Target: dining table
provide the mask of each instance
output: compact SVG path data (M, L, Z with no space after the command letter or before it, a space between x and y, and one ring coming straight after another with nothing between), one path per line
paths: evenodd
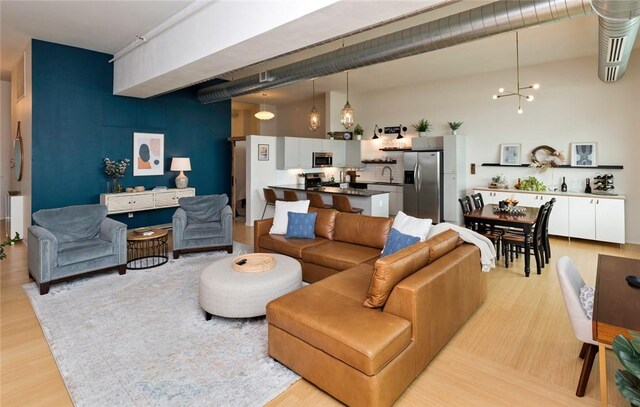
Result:
M598 260L592 319L592 330L593 340L598 342L599 348L600 388L602 406L608 406L606 356L606 346L612 344L615 337L620 334L629 337L629 330L640 332L640 289L632 287L627 283L626 276L631 275L640 275L640 259L629 258L599 254Z
M476 209L464 214L465 223L467 227L471 228L474 224L481 224L489 226L503 226L522 230L524 235L524 250L525 276L529 278L531 262L530 256L532 237L532 232L538 216L539 208L531 207L514 207L509 211L502 209L497 205L489 204Z

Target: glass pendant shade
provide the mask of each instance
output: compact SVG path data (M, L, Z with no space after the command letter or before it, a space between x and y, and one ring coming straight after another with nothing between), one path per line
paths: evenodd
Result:
M318 129L320 121L320 116L315 107L315 81L312 81L313 93L313 105L310 113L308 116L309 129L313 132L314 132Z
M309 129L314 132L318 129L320 120L320 116L315 107L316 106L313 106L309 115L308 116L309 125Z
M341 124L346 128L344 129L349 129L354 123L354 115L353 110L350 105L348 101L347 102L344 107L341 111L340 116L340 120Z

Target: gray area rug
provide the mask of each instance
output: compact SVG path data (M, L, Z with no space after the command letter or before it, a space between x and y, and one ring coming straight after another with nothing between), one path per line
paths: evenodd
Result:
M201 270L225 252L184 255L160 267L146 270L130 270L122 277L115 271L52 285L49 295L40 296L35 282L23 286L30 300L74 404L78 406L256 406L265 404L299 379L298 375L267 356L267 326L265 318L237 319L213 318L207 322L198 303L198 285ZM234 254L241 250L251 252L251 247L234 242Z

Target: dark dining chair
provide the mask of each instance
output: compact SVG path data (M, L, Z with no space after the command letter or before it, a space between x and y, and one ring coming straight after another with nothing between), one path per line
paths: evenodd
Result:
M551 205L548 201L540 207L532 233L532 238L530 244L530 252L533 252L536 265L537 274L541 274L541 269L545 266L544 255L545 250L544 233L544 220L547 214ZM525 238L524 233L507 232L502 236L503 248L504 246L505 267L509 267L509 260L513 261L514 254L522 253L527 255L532 253L525 253Z
M493 227L487 227L483 225L476 222L471 223L465 222L469 228L482 235L489 239L494 245L496 249L496 259L500 261L501 238L504 233L502 229L497 229ZM472 211L472 199L468 196L458 199L464 216ZM482 198L479 200L482 201ZM479 209L479 207L475 209Z
M325 204L324 203L320 194L315 192L307 192L306 194L307 198L310 202L310 207L329 209L333 208L333 206Z
M298 198L296 192L291 190L284 190L283 194L284 196L284 200L287 201L291 202L292 201L298 201Z
M276 193L273 189L269 188L263 188L264 195L265 199L265 205L261 219L263 219L266 212L267 206L274 206L275 208L275 202L280 199L278 199Z
M549 221L552 211L554 205L557 199L553 198L549 202L549 207L547 211L546 216L543 223L544 227L543 232L542 230L543 235L544 249L544 259L546 264L549 264L549 260L551 257L551 251L549 239L548 229Z
M478 209L484 207L484 203L483 199L482 194L478 192L479 193L473 194L472 194L470 198L474 205L475 209Z
M352 207L348 197L343 195L332 194L333 205L334 209L341 212L354 213L363 213L363 208Z

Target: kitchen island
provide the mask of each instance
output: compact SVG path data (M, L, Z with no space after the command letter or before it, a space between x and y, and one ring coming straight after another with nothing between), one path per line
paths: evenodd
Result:
M351 203L352 207L362 208L365 215L389 217L389 192L364 189L329 187L315 187L305 188L304 185L291 184L289 185L271 185L268 187L274 189L279 197L283 196L282 190L294 190L299 200L305 200L307 191L312 192L316 192L320 194L325 204L332 205L332 195L336 194L348 196Z

